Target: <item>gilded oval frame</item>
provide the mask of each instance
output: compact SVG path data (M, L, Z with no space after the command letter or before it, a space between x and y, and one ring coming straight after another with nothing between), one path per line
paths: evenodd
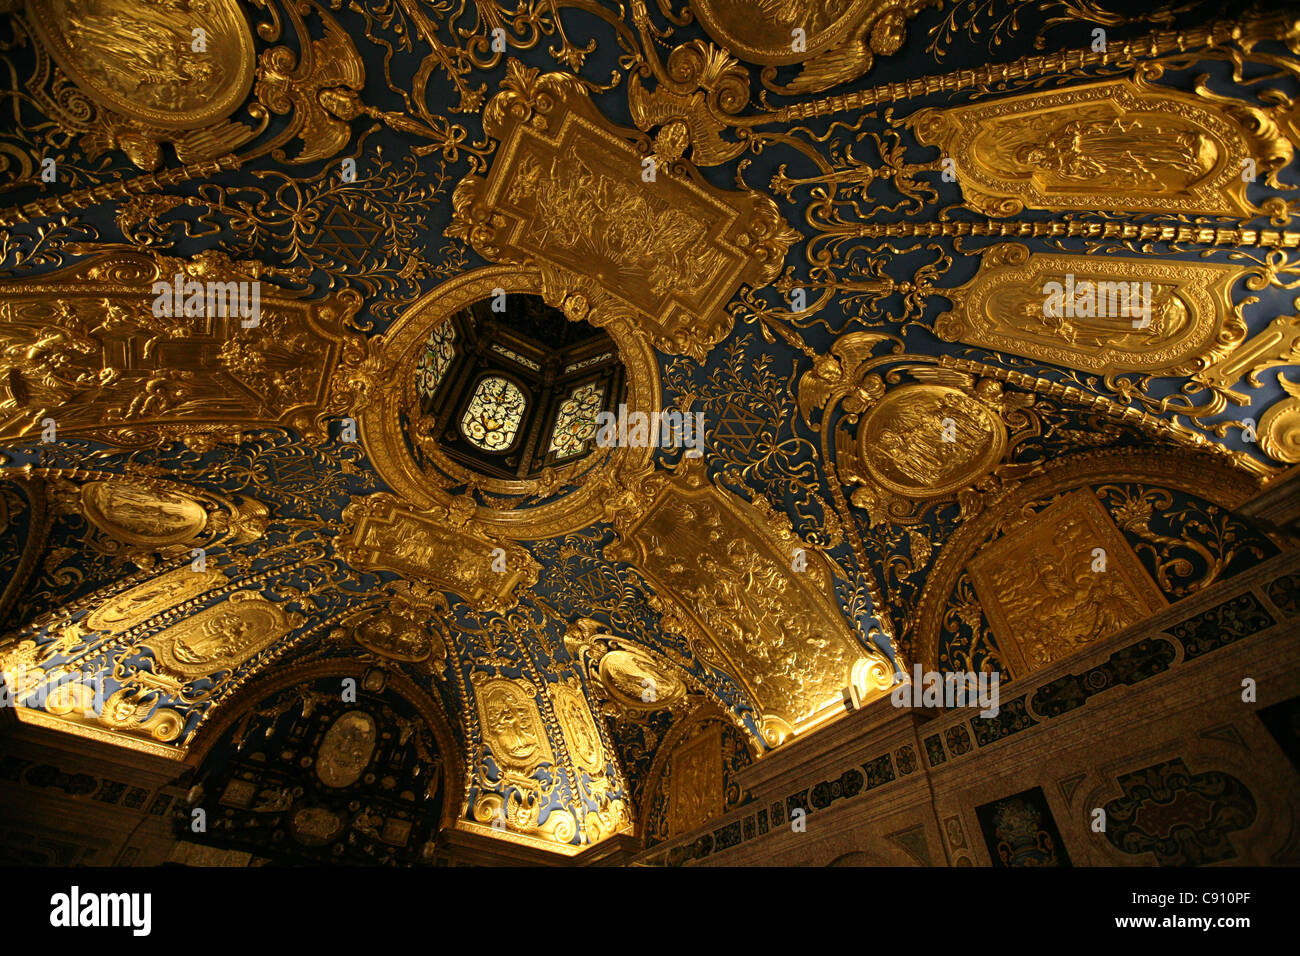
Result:
M376 383L377 396L356 413L362 444L378 474L406 504L421 509L449 506L453 498L447 489L472 480L478 488L492 495L526 495L538 488L538 480L493 479L459 465L434 447L426 449L431 461L447 477L444 485L418 466L408 450L399 421L399 411L416 407L415 367L428 333L443 319L500 289L509 293L544 295L542 273L534 268L515 266L487 266L456 276L430 291L408 307L372 345L382 380ZM520 540L546 539L578 530L604 518L601 504L615 475L627 469L649 469L654 449L618 446L602 457L592 454L572 465L556 469L558 477L581 485L564 496L535 507L499 509L479 505L473 517L485 531ZM613 341L627 376L624 401L629 412L658 412L662 401L657 354L630 316L616 316L602 326Z
M725 0L692 0L690 6L700 25L711 38L737 56L749 62L768 65L786 65L802 62L840 43L866 16L882 12L886 5L879 0L841 0L843 7L838 13L832 11L826 16L826 0L786 0L771 4L774 12L766 17L756 17L753 3L748 0L736 3ZM785 27L804 27L807 31L804 49L796 52L792 47L792 35ZM776 24L777 10L795 17L784 25ZM771 34L779 33L780 43Z
M989 472L1001 461L1008 444L1007 428L993 409L956 388L928 383L910 383L889 391L864 418L856 441L863 464L873 480L891 492L913 500L923 500L942 496L973 483ZM936 476L932 483L904 484L883 470L873 442L883 423L886 428L899 406L918 399L941 403L945 400L957 403L968 420L986 426L988 435L984 448L959 471L955 471L942 478ZM920 436L912 435L914 445Z
M87 69L87 60L94 61L94 50L69 41L66 5L41 0L27 5L29 21L45 49L82 92L108 110L160 129L192 129L205 127L228 116L246 99L253 84L256 62L252 33L246 17L237 0L208 0L220 32L209 25L206 57L220 60L228 74L202 104L187 110L164 109L140 101Z

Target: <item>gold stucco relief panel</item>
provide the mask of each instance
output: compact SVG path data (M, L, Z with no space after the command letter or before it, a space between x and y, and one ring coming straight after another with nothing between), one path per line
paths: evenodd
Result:
M935 331L942 339L978 345L1096 374L1132 372L1190 372L1231 350L1246 335L1246 325L1231 300L1231 287L1243 275L1239 267L1197 262L1031 253L1022 244L1006 243L987 249L975 279L946 295L955 307L936 318Z
M670 760L669 793L667 816L669 836L673 836L692 831L722 813L724 788L721 735L721 726L713 723L702 733L677 747Z
M1165 599L1093 493L1086 488L1069 493L1029 521L990 544L969 560L966 567L1013 676L1020 677L1143 620L1167 605Z
M987 215L1010 216L1024 209L1132 211L1253 217L1261 212L1246 198L1245 159L1257 165L1260 178L1288 164L1293 150L1272 117L1266 111L1130 80L1118 80L1000 98L944 109L922 109L907 119L922 144L936 146L954 162L957 180L967 205Z
M635 518L616 522L622 539L606 551L611 558L631 562L650 580L667 609L666 617L684 629L701 659L728 672L740 682L761 712L763 737L770 746L843 713L843 692L853 679L856 662L867 657L871 666L857 669L865 699L884 692L892 683L893 668L879 651L865 649L851 633L834 598L833 574L826 556L802 543L771 509L751 505L708 482L698 460L687 459L671 480L660 474L646 484L654 493L653 502Z
M465 239L490 262L536 264L551 285L566 289L560 301L567 316L602 326L629 311L658 350L700 358L732 328L724 306L743 282L762 287L776 278L789 246L796 238L769 197L758 193L720 190L690 175L675 175L633 145L644 137L611 125L594 107L580 83L565 74L540 74L511 60L502 91L484 109L484 130L501 144L485 177L470 175L459 184L454 194L454 218L447 234Z

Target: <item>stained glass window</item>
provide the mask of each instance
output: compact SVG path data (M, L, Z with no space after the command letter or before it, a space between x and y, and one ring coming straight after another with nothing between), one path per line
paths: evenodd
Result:
M527 402L523 392L512 382L499 376L487 376L480 381L468 403L460 425L461 432L470 443L484 450L494 452L505 451L513 444L525 411Z
M455 337L455 327L452 321L446 320L431 333L417 364L416 375L416 384L421 397L425 399L431 398L443 379L455 356L455 349L453 344Z
M602 407L604 389L600 384L591 383L574 389L566 400L560 405L549 449L559 459L571 457L584 449L585 442L595 434L597 417Z

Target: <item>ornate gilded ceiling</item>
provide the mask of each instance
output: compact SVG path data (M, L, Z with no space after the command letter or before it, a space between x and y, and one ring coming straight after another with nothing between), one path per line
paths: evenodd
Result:
M269 736L317 734L310 714L275 720L340 675L372 676L374 713L427 725L427 744L383 743L448 780L432 812L449 825L571 853L621 830L660 840L743 800L731 772L884 691L910 664L1022 674L1272 553L1278 546L1230 512L1300 454L1295 143L1300 139L1300 18L1272 7L1245 15L1194 2L1135 12L1130 4L1050 0L759 2L283 0L9 0L0 48L6 84L0 138L0 524L4 529L4 668L25 720L195 762L256 710ZM623 368L626 412L703 415L704 456L627 440L521 479L477 475L446 456L420 427L419 369L431 332L450 316L499 295L530 295L608 335ZM1080 577L1017 576L1026 564L1062 566L1102 542L1120 570L1100 593ZM295 810L294 839L307 848L338 823L324 805ZM377 796L397 831L428 833L411 804ZM723 765L692 762L696 748L723 749ZM229 756L211 779L245 779Z

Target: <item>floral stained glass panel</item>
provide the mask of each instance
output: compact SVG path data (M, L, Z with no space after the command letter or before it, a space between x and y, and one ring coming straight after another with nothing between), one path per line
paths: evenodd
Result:
M566 400L560 405L549 449L559 459L571 457L584 449L586 441L595 434L597 417L602 407L604 388L596 384L587 384L574 389Z
M513 444L523 418L527 403L525 396L513 382L499 376L489 376L480 381L468 403L460 424L461 432L470 443L484 450L494 452L506 451Z
M416 375L417 388L421 397L425 399L431 398L443 379L455 356L455 330L454 323L449 320L444 322L430 334L417 364Z

